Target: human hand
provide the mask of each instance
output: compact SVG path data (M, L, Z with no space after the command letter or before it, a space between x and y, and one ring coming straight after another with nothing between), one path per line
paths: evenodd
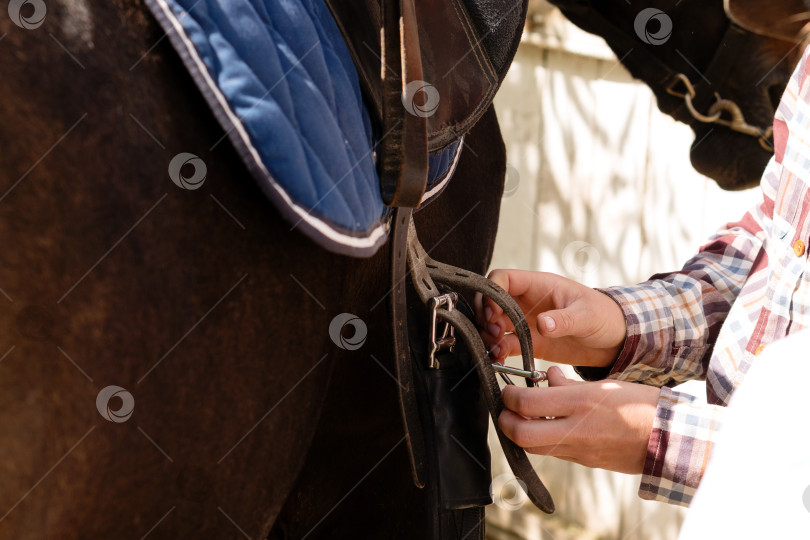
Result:
M624 315L618 305L607 295L574 281L555 274L517 270L496 270L490 273L489 278L500 286L515 299L525 314L531 330L535 357L555 362L583 366L605 367L611 365L618 355L626 336L626 325ZM520 354L520 346L516 335L504 333L514 331L514 327L501 308L489 299L478 297L476 302L478 323L484 330L481 335L494 360L501 362L507 357Z
M582 382L566 379L560 369L555 366L548 370L549 388L506 386L502 392L506 408L499 417L499 425L508 438L531 453L552 456L587 466L631 474L639 474L643 471L647 448L660 392L660 388L634 383L608 380L595 382Z

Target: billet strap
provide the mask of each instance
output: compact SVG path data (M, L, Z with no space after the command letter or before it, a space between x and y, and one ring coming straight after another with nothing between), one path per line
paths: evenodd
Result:
M427 462L423 426L420 418L416 395L407 321L407 256L409 227L412 222L412 209L402 207L394 210L391 238L391 278L392 288L390 299L395 355L395 362L398 384L400 410L405 429L406 441L413 479L416 486L420 488L425 487Z
M382 133L378 151L378 171L383 202L388 206L417 208L427 186L428 170L427 137L427 119L411 104L402 103L411 94L409 83L418 83L424 79L414 0L384 0L381 5L382 17L381 47L382 59L381 71L382 87Z
M423 303L428 303L431 299L441 294L435 285L434 280L464 291L472 293L479 292L492 300L502 308L515 327L515 334L518 338L521 348L523 367L525 371L535 371L531 332L523 312L511 296L495 283L478 274L433 260L425 251L419 240L412 220L408 233L408 266L415 287ZM526 379L527 386L535 386L531 380Z
M408 247L408 269L411 275L411 280L421 300L425 302L441 294L434 280L472 292L480 292L500 305L512 321L521 346L524 368L528 371L534 371L534 362L530 331L524 315L512 297L495 284L485 278L474 273L434 261L425 252L418 240L413 220L410 219L407 241ZM461 311L440 309L437 313L440 320L450 323L461 337L473 358L483 393L505 455L515 476L520 480L529 498L538 508L547 513L554 512L553 500L532 466L524 450L504 435L498 424L498 418L505 407L497 380L485 347L476 327ZM400 221L402 209L397 214L397 228L402 225ZM526 380L528 386L533 385L532 381Z

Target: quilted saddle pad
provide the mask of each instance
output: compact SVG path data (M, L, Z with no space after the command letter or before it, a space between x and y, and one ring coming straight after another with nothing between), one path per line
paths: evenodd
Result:
M367 110L350 54L324 0L146 0L213 112L260 187L287 220L322 247L341 254L362 257L372 256L387 239L389 210L382 202L375 163L375 142L381 135ZM423 205L440 193L452 174L464 143L461 139L430 156L430 175Z

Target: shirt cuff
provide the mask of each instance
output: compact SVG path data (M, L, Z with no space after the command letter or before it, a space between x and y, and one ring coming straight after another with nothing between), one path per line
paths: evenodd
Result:
M611 365L603 367L583 366L574 366L575 371L583 380L590 381L603 380L620 371L616 367L627 365L634 355L639 341L638 326L629 324L629 313L626 308L608 289L601 289L597 288L596 290L604 294L610 298L619 306L625 318L625 322L627 333L623 346L617 357Z
M699 484L710 456L717 434L722 424L724 408L699 402L694 396L664 387L661 391L653 427L648 444L647 453L639 491L641 499L654 500L684 506L689 505Z

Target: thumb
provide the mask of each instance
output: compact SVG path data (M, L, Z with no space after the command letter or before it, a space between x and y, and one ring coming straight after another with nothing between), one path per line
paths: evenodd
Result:
M564 386L572 384L577 384L578 381L567 379L560 368L557 366L552 366L547 370L548 386L551 387L560 386Z
M547 311L537 316L537 327L543 337L555 338L567 336L576 336L585 322L581 314L575 311L571 308L565 308L561 309Z

